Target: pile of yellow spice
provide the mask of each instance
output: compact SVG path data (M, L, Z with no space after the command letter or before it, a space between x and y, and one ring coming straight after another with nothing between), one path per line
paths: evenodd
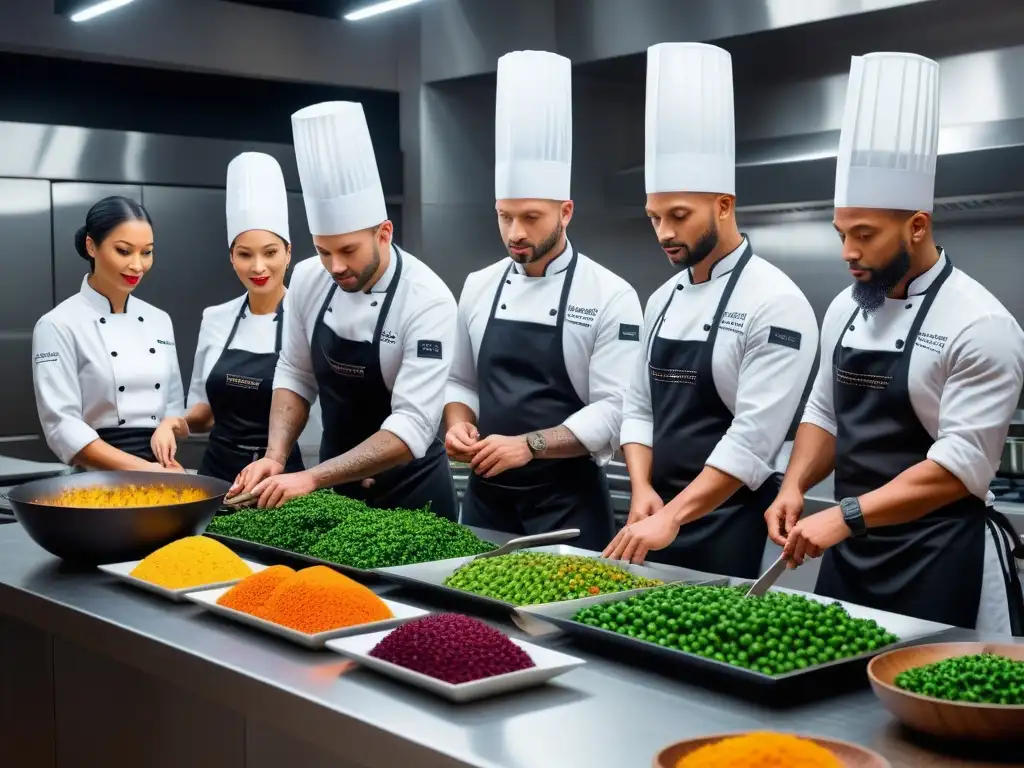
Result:
M676 764L676 768L842 768L842 763L832 752L810 740L787 734L768 732L755 732L744 735L726 738L700 748L685 756Z
M219 542L204 536L192 536L177 540L158 549L142 560L131 572L131 576L168 589L183 589L244 579L252 574L252 569L235 553Z
M189 487L174 487L163 485L127 485L114 487L99 486L64 489L55 496L38 499L34 502L51 506L79 508L125 508L166 506L189 503L209 498L210 494L201 488Z

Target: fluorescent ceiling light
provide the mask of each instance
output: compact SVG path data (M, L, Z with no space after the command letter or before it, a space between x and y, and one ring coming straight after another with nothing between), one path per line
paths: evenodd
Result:
M358 10L345 14L344 19L350 21L356 21L361 20L412 5L422 0L384 0L380 2L373 3Z
M102 0L82 10L75 13L70 17L73 22L84 22L92 19L129 4L132 0Z

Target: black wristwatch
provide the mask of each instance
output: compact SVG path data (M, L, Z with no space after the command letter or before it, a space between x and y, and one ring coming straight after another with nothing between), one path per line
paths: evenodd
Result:
M839 505L842 512L844 521L850 529L853 537L858 538L864 537L867 533L867 528L859 501L856 497L848 497L841 500Z

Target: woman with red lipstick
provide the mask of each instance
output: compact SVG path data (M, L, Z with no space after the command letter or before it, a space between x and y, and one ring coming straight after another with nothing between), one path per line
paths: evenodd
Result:
M175 461L156 462L150 439L163 419L182 428L183 392L171 318L164 312L130 295L153 264L153 230L149 214L141 205L126 197L108 197L96 203L87 214L85 225L76 232L75 245L80 256L90 263L90 274L84 278L80 291L40 318L33 332L33 375L38 413L48 446L65 463L88 469L184 471Z
M284 278L291 260L289 238L287 194L281 169L273 157L260 153L242 153L228 165L226 212L230 258L235 271L246 290L246 295L204 310L188 399L189 409L184 418L189 431L210 432L209 441L199 472L233 482L242 469L266 453L274 372L281 346L283 323ZM159 461L172 466L175 455L178 422L168 418L153 435L153 449ZM299 449L295 446L287 462L287 472L304 470Z

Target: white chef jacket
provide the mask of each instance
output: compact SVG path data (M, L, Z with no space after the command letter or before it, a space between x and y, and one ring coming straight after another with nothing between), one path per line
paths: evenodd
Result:
M732 423L705 463L742 481L749 489L758 489L774 471L774 459L782 446L812 369L819 335L813 308L795 283L775 266L753 254L741 274L721 320L712 354L712 374L718 396L733 415ZM694 285L690 269L672 277L651 296L645 311L645 354L638 357L625 405L620 443L636 443L653 447L653 416L648 368L652 333L663 339L705 341L720 300L746 246L746 242L713 266L709 280ZM671 303L660 325L656 320L671 298ZM795 334L800 348L791 343Z
M98 428L155 428L164 417L184 414L184 396L170 315L135 297L129 297L123 314L113 314L109 300L89 286L87 276L78 292L38 319L33 332L33 378L38 414L48 446L66 464L86 446L98 438Z
M381 333L380 366L385 385L391 393L392 413L380 427L402 439L415 458L422 458L437 435L445 402L445 386L451 361L457 306L451 291L429 267L403 249L401 278ZM313 370L311 346L314 327L324 301L334 281L318 258L309 258L296 265L284 303L284 333L281 352L275 373L274 388L290 389L312 404L317 397L318 389ZM389 266L370 292L347 293L338 288L332 297L331 312L325 313L324 321L335 334L346 339L370 341L397 265L397 252L392 248ZM430 356L420 356L420 342L434 341Z
M236 318L247 299L247 294L230 301L204 309L199 333L187 403L189 407L198 403L209 404L206 389L206 382L223 351ZM277 312L257 316L246 310L229 348L259 354L274 354L277 335Z
M574 390L585 406L563 422L600 465L606 464L617 450L623 398L642 333L642 314L637 294L630 284L583 254L578 254L563 326L563 352L566 369ZM559 317L551 311L558 307L568 266L573 258L573 247L568 241L565 251L547 265L544 277L529 277L521 266L508 258L468 275L460 298L456 344L447 391L447 401L463 403L479 415L477 361L497 289L502 282L501 303L494 310L498 319L555 326ZM503 284L501 278L511 262L512 270ZM537 425L538 430L558 425Z
M934 300L920 330L910 358L908 385L911 405L924 430L935 440L926 457L956 476L972 494L991 504L989 485L998 468L1008 430L1024 381L1024 332L1006 308L983 286L955 267ZM944 251L935 265L909 283L906 299L886 299L884 305L866 318L860 312L850 321L856 307L851 287L839 294L829 307L822 326L820 367L801 421L813 424L835 435L837 431L833 395L833 352L845 326L844 348L895 351L907 336L927 290L947 264ZM991 533L986 530L986 547L977 630L1010 632L1005 589L998 552Z

